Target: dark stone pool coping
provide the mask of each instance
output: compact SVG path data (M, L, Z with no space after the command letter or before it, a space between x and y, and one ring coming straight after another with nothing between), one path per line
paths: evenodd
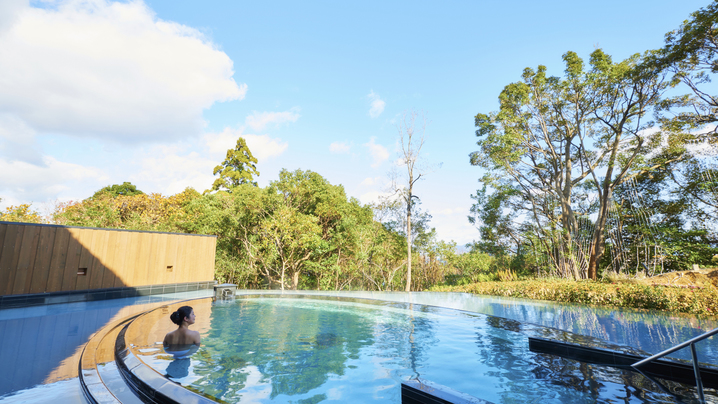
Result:
M604 365L632 370L631 365L646 358L641 356L592 347L541 338L529 337L529 349L533 352L555 355L582 362ZM640 367L641 372L647 375L690 385L695 385L696 381L692 365L678 362L659 359ZM700 370L703 387L718 389L718 370L701 366Z
M108 325L93 335L83 349L78 365L78 374L81 388L85 398L90 404L117 404L122 402L114 396L114 395L105 383L100 374L96 360L96 353L106 337L116 329L123 326L137 316L133 315Z
M425 380L419 380L415 379L401 382L401 404L488 404L492 404L491 402L462 393L445 386Z
M183 387L163 376L136 357L127 346L125 340L125 333L131 322L119 332L116 340L115 353L115 359L119 369L125 381L140 398L144 402L148 403L171 404L212 404L217 403Z
M24 307L42 305L81 302L94 301L112 299L136 297L211 289L215 286L215 281L206 281L204 282L196 282L141 286L139 287L128 287L59 292L33 294L13 295L0 296L0 309Z

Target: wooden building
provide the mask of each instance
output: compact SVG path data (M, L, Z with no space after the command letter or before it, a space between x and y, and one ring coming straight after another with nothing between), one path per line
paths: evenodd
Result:
M216 236L77 227L26 223L0 222L0 294L5 302L10 296L67 293L85 291L140 290L162 285L207 285L213 283L216 240Z

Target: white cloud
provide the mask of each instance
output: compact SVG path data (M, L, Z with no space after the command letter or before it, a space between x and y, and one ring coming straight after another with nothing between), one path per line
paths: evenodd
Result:
M284 142L277 138L272 138L267 135L258 135L248 134L243 136L247 144L255 158L260 162L270 158L280 156L288 147L288 143Z
M220 133L208 133L203 136L204 142L210 154L215 158L224 157L228 149L232 149L236 147L238 137L242 136L242 128L235 130L230 128L226 128Z
M334 142L330 144L329 148L331 153L340 154L345 154L349 152L351 147L349 143L343 142Z
M259 112L255 111L249 116L245 117L245 125L256 131L262 131L270 124L279 125L286 122L296 122L300 116L298 107L294 107L288 111L280 112Z
M370 191L363 194L359 196L359 199L362 204L376 203L380 202L392 193L378 191L374 190L375 191Z
M63 193L66 197L79 198L71 193L81 182L85 185L92 184L96 186L107 181L108 177L104 171L94 167L88 167L59 161L52 157L45 156L41 165L16 160L10 161L0 158L0 195L8 195L15 199L25 201L45 201L56 198Z
M376 185L380 185L385 187L389 186L391 182L386 178L384 177L367 177L359 184L362 186L370 187Z
M0 2L0 35L9 28L16 22L20 15L23 9L27 8L28 4L28 0L4 0Z
M369 116L372 118L377 118L384 110L386 103L380 98L378 94L375 94L372 89L367 96L370 101L370 105Z
M368 147L373 160L371 167L375 168L381 165L385 161L389 158L389 153L387 149L383 146L375 143L376 137L371 137L369 142L363 145Z
M4 158L7 161L20 161L29 163L38 166L45 166L43 159L35 138L36 132L25 123L25 122L10 114L4 114L0 113L0 158Z
M151 192L159 192L166 195L171 195L182 191L189 186L201 192L210 188L215 178L212 174L214 167L223 160L223 155L221 159L213 159L194 152L187 153L181 146L154 146L144 152L137 163L138 169L129 179L135 184L140 184Z
M252 154L260 163L270 158L280 156L288 147L288 143L276 138L272 138L267 135L243 134L243 128L235 129L225 128L223 132L217 134L213 133L205 134L204 139L205 143L209 151L214 157L221 158L218 162L223 160L228 149L232 149L236 147L237 140L240 136L244 138Z
M187 187L192 187L201 192L210 188L216 177L212 173L214 168L225 159L227 150L235 148L238 137L244 138L253 155L260 163L282 154L289 147L286 142L264 135L244 134L242 128L237 129L225 128L221 133L206 133L198 144L186 143L146 147L137 153L137 157L132 165L137 167L128 178L142 189L152 190L168 195L175 194L183 190ZM196 152L204 148L205 152Z
M1 6L0 13L12 10L14 17L0 16L0 110L14 114L36 130L75 135L108 137L121 141L171 139L200 133L203 124L202 111L218 101L242 99L246 92L246 85L237 85L233 78L233 61L195 29L179 24L158 19L142 1L112 2L105 0L63 0L48 8L29 7L26 2L19 7Z

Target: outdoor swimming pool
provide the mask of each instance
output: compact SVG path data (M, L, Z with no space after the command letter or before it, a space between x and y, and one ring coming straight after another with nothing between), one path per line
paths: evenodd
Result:
M207 299L192 302L198 319L205 318L203 323L198 323L203 345L191 358L175 359L163 352L160 344L162 332L167 330L167 314L175 307L150 313L131 326L149 331L134 347L147 364L186 387L224 402L276 402L280 403L367 402L400 403L400 381L419 377L495 403L530 402L580 403L587 402L677 402L674 397L661 391L641 375L608 367L597 366L529 352L527 336L536 336L585 342L590 345L602 344L593 338L567 334L558 330L486 315L416 304L380 302L356 299L344 299L285 295L281 297L259 296L241 298L234 302L213 303ZM685 386L669 385L675 395L687 399Z
M258 295L295 297L302 296L382 300L385 307L395 309L413 305L432 306L424 309L426 316L441 307L462 310L470 321L479 321L470 313L481 313L496 316L478 322L484 328L494 323L498 329L484 329L485 343L503 332L511 336L518 332L527 332L535 328L531 323L554 328L557 334L562 330L597 338L622 346L631 346L649 353L655 353L718 326L717 318L625 309L609 309L578 305L452 293L419 292L409 293L394 292L240 291L239 295ZM180 294L0 310L0 358L3 364L0 381L0 403L46 403L47 399L60 397L67 403L81 403L80 390L77 378L77 357L88 337L114 318L125 317L135 312L183 299L209 296L211 291L195 294ZM584 383L579 389L589 391L596 388L596 383L580 367L562 365L559 360L543 363L550 365L538 369L551 385ZM611 376L608 384L599 383L598 392L606 392L611 397L627 397L629 402L647 401L641 395L644 388L655 388L645 381L638 387L627 387L622 376L604 368L599 373ZM716 336L697 345L700 361L717 366ZM212 337L208 331L214 320L210 310L198 316L198 323L192 327L202 332L206 348ZM427 343L425 351L417 351L418 345L405 345L395 352L405 354L414 349L424 367L434 362L421 353L442 348L441 344ZM326 346L328 350L335 339L329 335L319 336L313 339L297 340L300 347ZM163 334L174 327L165 318L146 330L150 335L162 334L151 342L161 341ZM327 382L336 383L335 378L357 375L358 370L348 367L358 360L350 358L344 363L346 370L344 376L328 373ZM265 330L282 328L275 322L280 319L290 324L289 317L265 321ZM462 384L468 380L478 383L472 374L461 374L456 377ZM376 357L377 361L398 367L396 359ZM478 325L475 330L464 332L477 344ZM246 384L260 379L258 372L248 374ZM495 354L511 359L514 351ZM360 355L369 349L360 343ZM187 367L189 378L199 374L189 372L194 367ZM414 325L417 332L424 327L418 322ZM382 340L372 335L372 339L388 341L386 332ZM461 390L453 383L443 382L448 386ZM448 372L444 379L431 380L438 383L450 377ZM463 318L454 313L452 322ZM259 351L266 358L272 358L266 351ZM707 402L718 402L712 394ZM394 374L410 376L413 371ZM589 402L604 400L601 396L595 400L589 397ZM243 355L242 360L257 360ZM388 394L384 388L377 394ZM240 324L233 324L234 329L241 328ZM562 373L555 369L564 369L569 373ZM689 358L683 353L677 357ZM508 383L506 387L519 388ZM367 323L366 319L354 323ZM406 330L406 323L399 328Z

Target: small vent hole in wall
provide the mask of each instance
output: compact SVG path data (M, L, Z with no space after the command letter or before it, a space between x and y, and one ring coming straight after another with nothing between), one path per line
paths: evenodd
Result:
M79 268L77 272L77 275L80 276L86 276L87 274L87 268Z
M173 270L173 266L167 266L167 272L172 272Z

